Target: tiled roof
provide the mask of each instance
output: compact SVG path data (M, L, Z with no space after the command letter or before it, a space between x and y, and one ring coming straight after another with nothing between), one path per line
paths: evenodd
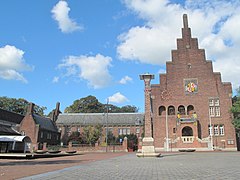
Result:
M81 125L93 125L100 124L104 125L108 122L109 125L143 125L144 117L144 113L110 113L106 114L102 113L69 113L65 114L60 114L56 122L59 126L60 124L65 125L70 125L74 124Z
M33 117L37 125L38 123L40 126L40 128L54 132L58 131L57 128L54 123L50 118L39 116L41 115L33 114Z
M24 116L13 112L7 111L3 109L0 108L0 120L16 124L20 124L22 120L24 117Z
M5 125L0 125L0 135L20 135L20 133L16 131L13 127Z

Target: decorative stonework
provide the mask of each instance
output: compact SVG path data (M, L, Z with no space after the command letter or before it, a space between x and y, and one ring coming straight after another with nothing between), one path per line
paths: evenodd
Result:
M185 94L189 94L198 93L198 80L195 78L191 78L193 79L184 79L184 88Z

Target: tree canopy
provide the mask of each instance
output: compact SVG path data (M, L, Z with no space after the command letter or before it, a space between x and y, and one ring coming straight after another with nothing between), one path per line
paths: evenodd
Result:
M234 117L233 122L233 126L234 124L235 128L240 128L240 88L238 88L237 90L237 94L234 98L233 96L233 105L231 109L231 113L232 112Z
M73 104L68 107L65 108L64 112L67 113L101 113L106 112L108 106L108 110L110 113L114 113L133 112L138 112L138 108L134 106L128 105L121 107L116 106L111 104L104 104L100 103L96 97L91 95L88 96L74 101Z
M15 98L10 98L3 96L5 97L0 97L0 108L4 109L5 110L13 112L24 115L26 114L29 103L28 101L22 98L17 99ZM44 110L46 110L46 107L42 107L37 105L34 106L34 111L35 113L40 115L44 115Z

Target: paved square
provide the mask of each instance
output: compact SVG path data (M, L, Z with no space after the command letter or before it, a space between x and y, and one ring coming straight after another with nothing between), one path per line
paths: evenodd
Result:
M119 180L123 179L132 180L157 180L174 179L172 180L181 179L188 180L200 179L204 180L209 179L226 180L233 179L240 180L240 152L194 152L192 153L172 153L164 154L159 158L139 158L134 154L127 154L127 155L80 165L60 170L28 177L21 179L24 180L37 179L41 180L64 179L77 179L86 180L90 179L109 180L115 179Z

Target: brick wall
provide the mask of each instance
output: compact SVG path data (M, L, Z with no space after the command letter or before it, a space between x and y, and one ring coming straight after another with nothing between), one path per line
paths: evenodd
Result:
M205 138L209 136L208 127L210 119L209 118L209 98L214 97L218 97L220 101L220 106L221 116L211 118L212 124L224 125L225 133L221 136L213 136L213 142L215 146L223 147L223 142L226 142L231 139L234 141L234 144L225 143L225 148L236 148L235 131L233 126L231 123L232 119L229 110L231 106L231 96L232 92L231 83L223 83L221 80L221 74L213 72L212 62L206 60L204 49L198 49L197 38L191 38L191 30L187 27L182 28L183 37L177 40L177 50L172 50L172 62L166 62L166 74L160 74L160 83L152 85L153 105L153 131L156 148L163 148L166 135L166 111L160 117L159 112L159 107L163 105L166 109L170 106L175 106L175 115L169 115L167 118L169 134L169 138L174 138L173 130L176 126L176 120L178 108L181 104L185 109L190 105L192 105L198 116L200 132L201 133L199 138ZM189 80L190 79L196 80L198 88L197 92L186 93L184 85L185 80ZM197 146L196 144L192 144L193 148Z

